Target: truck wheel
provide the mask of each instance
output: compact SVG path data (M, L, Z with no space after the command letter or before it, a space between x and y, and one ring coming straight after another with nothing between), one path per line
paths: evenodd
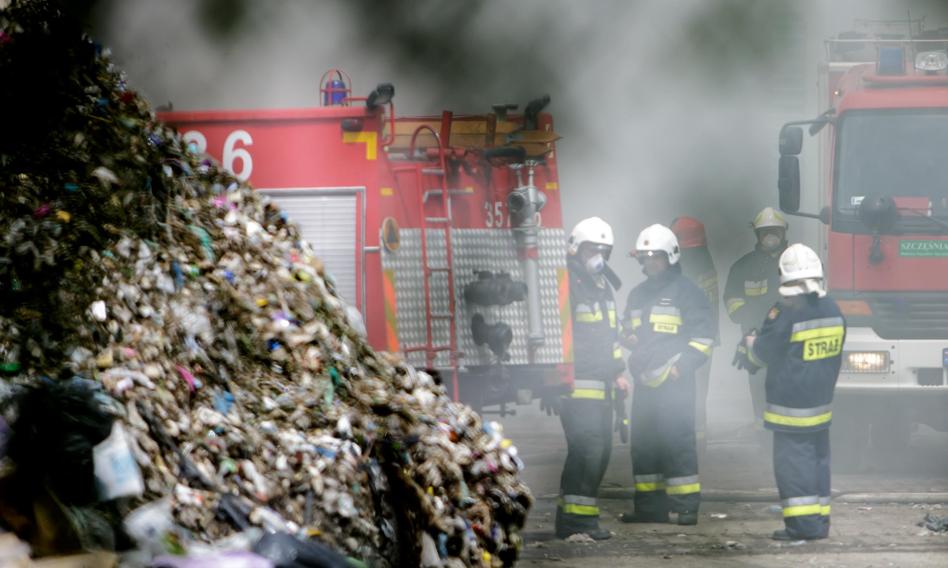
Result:
M835 411L831 428L831 457L833 470L841 472L854 472L859 470L869 449L869 420L855 409L849 411L845 406L837 411Z

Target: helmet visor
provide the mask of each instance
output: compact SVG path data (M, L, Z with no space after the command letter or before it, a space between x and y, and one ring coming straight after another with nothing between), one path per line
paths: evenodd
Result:
M668 255L665 251L653 250L637 250L633 252L633 256L637 259L640 264L644 264L645 261L650 258L661 257L668 259Z

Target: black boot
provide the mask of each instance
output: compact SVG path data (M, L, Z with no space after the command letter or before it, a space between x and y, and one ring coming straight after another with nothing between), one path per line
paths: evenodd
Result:
M698 513L696 512L687 511L678 513L677 522L678 525L690 526L698 524Z
M624 513L620 515L620 521L624 523L669 523L669 517L668 513L643 513L637 512L635 513Z
M594 529L585 531L585 533L593 539L598 541L610 539L612 537L612 533L610 531L597 527Z
M773 540L784 541L816 540L826 539L829 536L825 534L809 536L799 536L791 534L785 529L781 529L773 532L772 537Z

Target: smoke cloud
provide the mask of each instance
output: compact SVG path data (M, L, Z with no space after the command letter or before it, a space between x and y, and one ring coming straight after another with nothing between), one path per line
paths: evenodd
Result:
M942 1L810 0L799 1L695 0L590 1L549 0L440 2L415 0L410 2L270 0L266 1L108 0L97 4L95 29L128 74L131 83L157 105L172 101L178 109L315 106L320 75L332 66L348 70L360 95L384 80L396 83L396 106L401 114L437 113L444 107L460 112L487 112L493 103L520 102L549 92L557 131L565 138L557 145L566 226L592 214L606 218L616 229L617 253L628 251L640 229L654 222L670 223L675 216L691 214L705 223L722 286L730 264L754 245L748 224L758 209L776 202L777 131L783 122L817 115L817 64L823 54L822 39L853 26L854 18L889 19L924 17L930 28L948 22L948 12ZM727 366L737 333L726 320L711 385L711 420L749 419L750 405L744 376ZM814 242L817 225L813 220L791 219L790 239ZM641 279L637 264L618 253L612 262L629 287ZM815 173L803 180L808 198L815 194ZM803 156L805 172L815 170L815 155Z

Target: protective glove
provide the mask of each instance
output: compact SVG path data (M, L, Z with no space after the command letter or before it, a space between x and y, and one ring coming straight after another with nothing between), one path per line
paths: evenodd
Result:
M757 331L752 329L749 334L741 339L737 346L734 357L732 361L732 365L741 370L746 370L752 375L759 371L761 367L750 360L749 354L750 346L749 337L756 337Z
M561 398L558 393L553 392L552 389L548 389L540 398L540 408L541 412L546 411L547 416L560 414L561 406Z

